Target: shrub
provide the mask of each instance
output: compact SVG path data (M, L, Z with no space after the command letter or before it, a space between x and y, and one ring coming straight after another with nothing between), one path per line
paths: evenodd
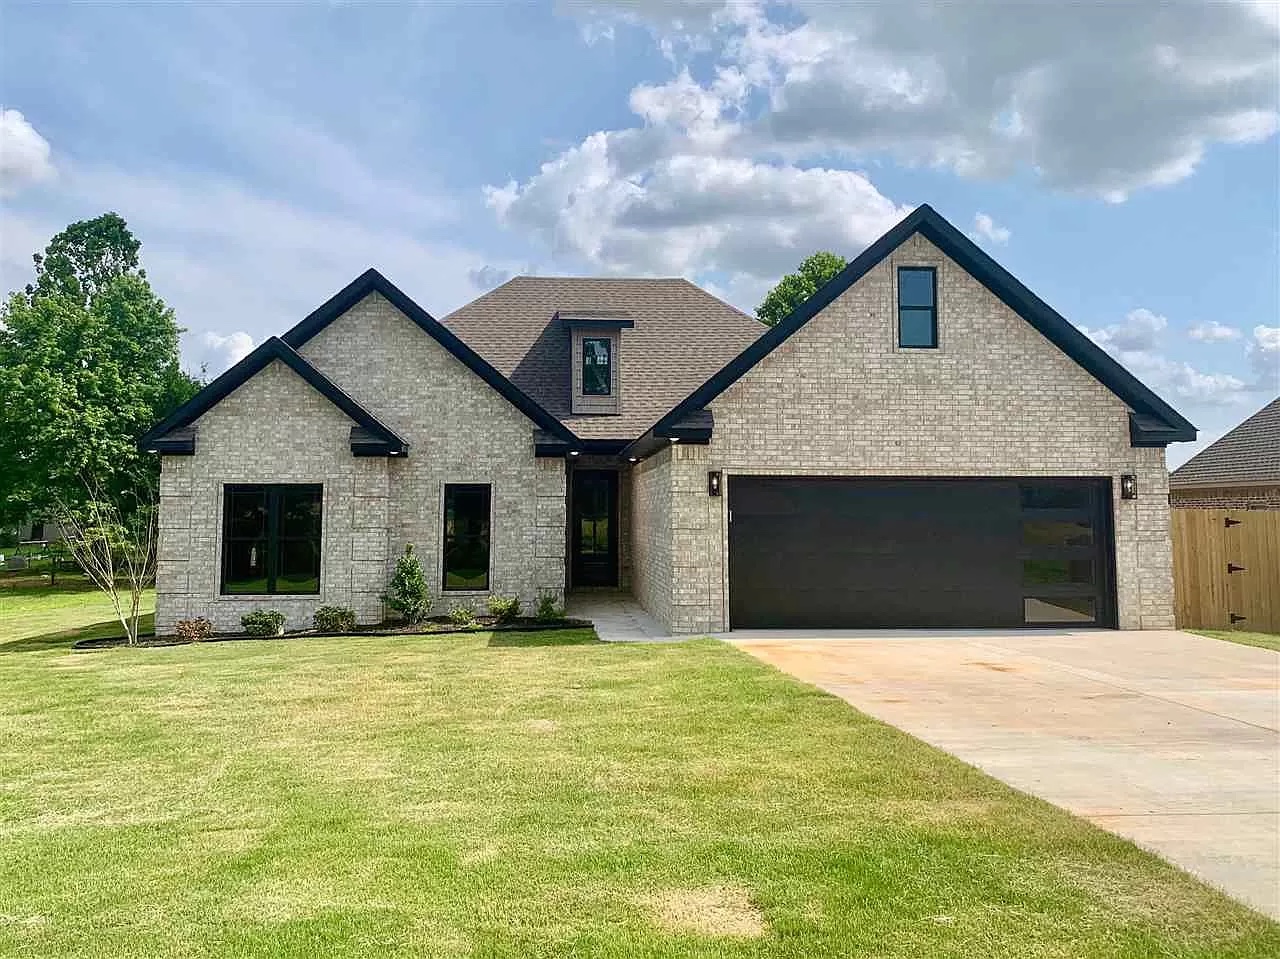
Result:
M558 605L555 593L545 592L539 596L535 617L539 622L550 622L563 619L565 614L564 609Z
M449 619L454 625L462 627L471 626L476 624L476 612L473 604L469 602L465 602L455 605L449 612Z
M512 622L519 617L521 610L521 603L517 596L506 597L498 595L494 595L488 598L488 608L489 612L499 624L506 624Z
M383 599L391 608L399 612L407 623L414 624L419 623L426 618L431 606L431 598L421 563L414 554L412 544L406 544L403 555L398 559L394 573Z
M247 634L257 636L276 636L282 634L286 619L284 614L275 610L256 610L242 616L241 621L242 628Z
M313 615L313 622L316 630L320 632L335 633L352 632L356 626L356 618L354 610L350 607L326 605L318 608Z
M197 642L208 638L213 633L213 625L207 618L201 617L177 621L175 629L176 634L180 639L190 642Z

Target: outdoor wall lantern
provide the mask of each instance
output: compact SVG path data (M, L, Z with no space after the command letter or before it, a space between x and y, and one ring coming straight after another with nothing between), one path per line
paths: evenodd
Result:
M1136 475L1132 474L1123 474L1120 478L1121 498L1125 500L1132 500L1137 498Z
M708 479L708 494L713 497L721 496L721 471L709 471L707 475Z

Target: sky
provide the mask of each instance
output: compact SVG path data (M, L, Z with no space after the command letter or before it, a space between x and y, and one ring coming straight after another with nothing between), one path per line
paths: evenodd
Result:
M7 293L31 280L33 255L66 224L114 209L131 224L150 280L184 325L183 363L216 375L268 336L282 332L371 265L439 317L517 273L685 276L747 311L808 253L825 248L851 258L918 204L928 202L1200 427L1201 441L1169 448L1175 466L1280 392L1280 2L1069 4L1053 2L732 3L691 0L525 4L24 4L0 0L0 284Z

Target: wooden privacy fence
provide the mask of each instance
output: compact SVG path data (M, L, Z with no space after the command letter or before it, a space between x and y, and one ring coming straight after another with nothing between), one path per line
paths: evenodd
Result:
M1280 632L1280 510L1240 510L1181 508L1172 510L1172 535L1177 623L1180 627L1227 628L1266 632Z

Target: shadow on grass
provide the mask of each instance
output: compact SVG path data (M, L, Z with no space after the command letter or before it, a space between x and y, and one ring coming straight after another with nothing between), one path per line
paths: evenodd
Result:
M528 632L493 633L487 644L488 647L541 647L587 645L604 645L593 629L575 629L571 630L555 630Z
M8 641L0 644L0 654L31 652L61 649L70 650L74 643L82 640L123 638L123 627L115 620L91 625ZM139 623L140 637L154 636L154 614L149 613L142 616Z

